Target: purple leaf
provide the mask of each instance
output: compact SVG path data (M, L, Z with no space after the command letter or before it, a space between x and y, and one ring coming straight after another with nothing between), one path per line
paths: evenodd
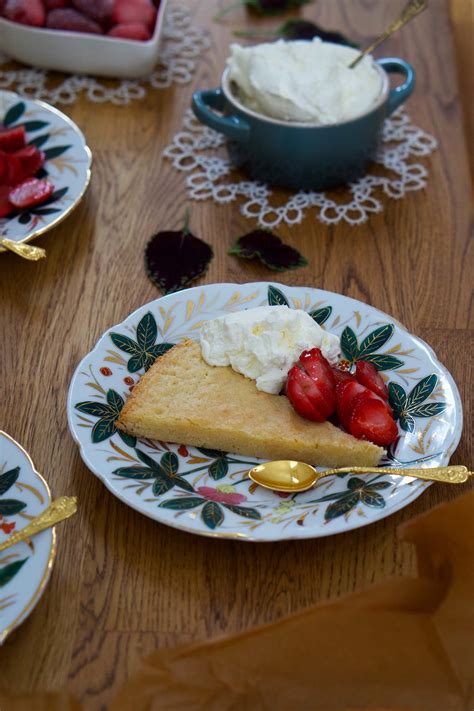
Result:
M266 230L255 230L238 238L233 247L229 250L229 254L233 254L240 257L248 259L258 258L266 266L270 269L276 271L283 271L297 268L307 266L308 262L296 249L287 245L277 236Z

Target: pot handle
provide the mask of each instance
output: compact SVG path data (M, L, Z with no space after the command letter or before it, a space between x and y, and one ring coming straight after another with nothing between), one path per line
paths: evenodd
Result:
M241 118L235 115L225 116L219 115L216 111L223 111L225 103L225 97L221 88L215 88L217 89L198 91L194 93L192 99L192 109L197 118L204 124L224 135L231 140L241 142L245 142L249 140L250 130L249 124Z
M410 96L415 86L415 71L412 65L406 61L400 58L382 58L375 61L388 73L399 73L405 75L405 81L399 86L390 90L387 102L387 115L393 114L391 113Z

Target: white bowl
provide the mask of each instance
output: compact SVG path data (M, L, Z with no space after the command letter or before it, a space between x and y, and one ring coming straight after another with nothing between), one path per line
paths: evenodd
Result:
M157 62L167 0L161 0L153 35L149 41L135 41L107 36L31 27L0 18L0 47L3 52L17 61L37 67L69 73L86 74L119 78L138 78L151 72Z

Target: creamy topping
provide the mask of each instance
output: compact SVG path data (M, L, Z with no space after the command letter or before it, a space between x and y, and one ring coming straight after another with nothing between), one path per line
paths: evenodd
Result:
M200 342L203 359L209 364L215 366L231 366L235 371L255 380L258 389L271 394L278 394L284 386L288 372L298 359L303 350L319 347L330 363L336 365L340 356L339 339L319 326L307 312L297 309L291 309L286 306L263 306L229 314L206 322L202 327L200 333Z
M353 70L347 67L360 52L352 48L322 41L317 37L310 41L279 41L246 47L235 44L230 46L231 56L227 61L230 79L237 84L239 97L243 103L253 110L263 115L287 121L308 122L319 124L332 124L351 119L369 110L380 95L382 84L381 77L372 58L367 55Z

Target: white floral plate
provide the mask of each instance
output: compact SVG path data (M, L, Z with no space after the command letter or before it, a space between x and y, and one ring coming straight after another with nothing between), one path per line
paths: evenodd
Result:
M458 443L462 428L462 408L455 382L428 346L391 317L363 303L341 295L315 289L263 283L237 284L214 284L178 292L149 303L131 314L125 321L109 330L78 366L71 383L68 400L68 424L85 463L120 500L153 519L192 533L251 541L269 541L326 536L360 527L385 517L416 499L429 484L412 478L382 475L363 478L347 475L322 480L313 490L297 495L279 495L256 486L244 475L258 460L227 453L130 437L117 431L114 423L130 390L153 361L183 337L197 338L202 323L221 314L266 304L286 304L293 308L305 308L323 327L340 336L343 355L351 364L359 359L370 360L388 377L392 406L397 416L400 436L388 452L384 465L429 467L447 464Z
M56 549L56 534L54 529L48 529L38 534L29 542L20 543L0 553L0 646L7 637L31 612L40 598L48 582L53 565ZM8 435L0 430L0 543L13 532L22 528L34 517L40 514L51 502L50 491L46 482L35 469L32 461L24 449Z
M54 227L67 217L81 200L89 184L92 156L82 133L73 121L57 109L43 102L27 100L13 92L0 90L0 123L9 128L25 124L27 143L35 145L45 153L46 160L39 177L47 177L54 184L54 192L48 200L33 208L16 212L0 220L0 234L16 242L28 242ZM7 251L2 246L0 252Z

